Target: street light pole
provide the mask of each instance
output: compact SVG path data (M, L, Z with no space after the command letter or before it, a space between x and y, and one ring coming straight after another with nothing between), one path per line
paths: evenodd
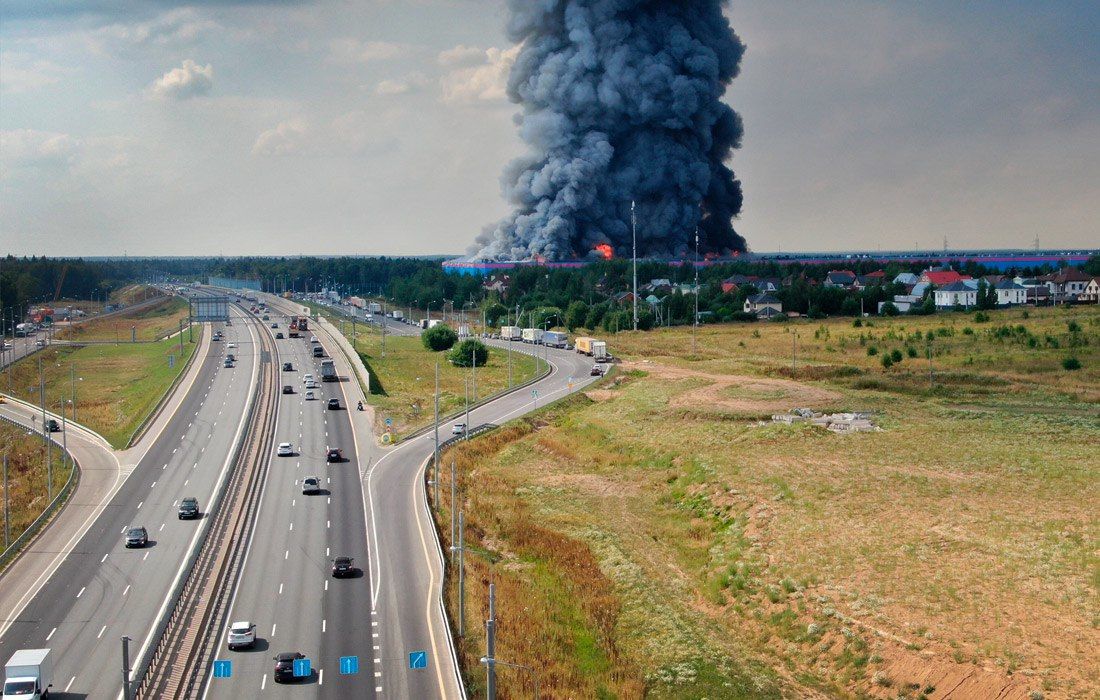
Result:
M458 552L458 595L459 599L458 612L458 633L460 638L464 637L464 620L465 598L464 567L464 516L462 512L458 512L458 543L455 547L453 538L451 549Z
M122 692L123 700L131 700L130 666L128 642L132 640L124 635L121 639L122 645L122 683Z
M696 226L695 233L695 258L694 265L695 269L694 280L694 309L692 331L692 355L695 356L697 349L697 341L696 339L699 313L698 309L699 289L699 284L698 253L699 243L698 226Z
M495 649L495 584L489 583L489 604L488 618L486 622L486 654L485 659L487 676L486 693L487 700L495 700L496 696Z
M638 328L637 290L637 251L636 224L635 203L632 199L631 206L632 236L633 242L633 330L637 332Z
M455 460L452 456L451 473L451 495L450 504L451 536L451 557L453 562L454 554L454 546L456 534L456 466Z
M434 431L434 456L435 478L435 504L438 509L439 505L439 478L440 474L439 459L439 392L439 363L437 362L435 370L435 386L434 409L435 416L434 420L435 424Z

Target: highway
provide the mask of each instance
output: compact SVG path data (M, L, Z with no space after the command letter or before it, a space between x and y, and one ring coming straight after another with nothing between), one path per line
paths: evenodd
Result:
M103 511L44 585L13 617L0 622L0 657L6 660L16 648L51 647L55 666L54 693L58 697L112 698L121 691L120 636L132 637L131 659L137 659L165 605L167 595L201 529L204 520L177 520L176 506L184 496L196 496L204 507L225 475L232 448L242 432L246 404L256 382L256 332L254 324L239 321L231 327L222 327L226 339L210 344L194 384L143 457L134 466ZM145 549L125 549L122 535L131 524L147 527L150 543ZM222 368L225 352L233 352L239 360L234 368Z

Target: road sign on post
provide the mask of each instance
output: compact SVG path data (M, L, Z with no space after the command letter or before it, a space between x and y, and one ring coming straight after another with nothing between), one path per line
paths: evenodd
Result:
M216 659L213 663L213 674L214 678L230 678L232 675L232 661L227 659L222 660Z
M409 669L427 669L427 651L415 651L409 653Z
M357 656L344 656L339 659L340 674L345 675L353 675L359 673L359 661Z
M312 676L311 660L307 658L305 659L295 659L293 662L293 676L296 678L302 678Z

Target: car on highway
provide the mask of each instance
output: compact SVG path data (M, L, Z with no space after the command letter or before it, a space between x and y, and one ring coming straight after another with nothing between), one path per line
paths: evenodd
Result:
M284 385L282 389L282 393L285 394L293 394L294 390L292 385Z
M307 381L305 385L306 389L318 389L319 385L316 381L311 379L311 380Z
M250 648L254 646L256 641L256 636L255 625L249 621L238 621L231 623L228 638L228 649L233 650L241 648Z
M215 332L212 336L212 340L214 341L218 341L222 340L222 334L219 332Z
M277 332L275 335L275 339L284 339L284 334L281 332Z
M275 664L273 673L275 682L284 682L294 680L294 675L293 671L294 661L307 658L301 652L282 652L273 657Z
M224 367L227 368L231 368L235 365L233 365L233 361L227 357L224 362Z
M330 398L327 403L327 410L341 410L341 405L338 398Z
M45 343L46 344L44 339L37 339L35 343L36 347L45 347Z
M326 461L329 463L339 463L344 461L342 450L338 448L328 448L326 451Z
M341 556L334 559L332 567L332 576L335 578L350 577L355 575L354 559L350 557L345 557Z
M125 548L144 548L148 543L148 534L146 528L142 526L139 526L128 529L125 538Z
M310 342L311 344L315 344L319 343L319 339L314 335L310 337Z
M226 345L227 349L233 349L237 348L237 344L233 342L231 342Z
M308 476L303 479L302 486L302 493L305 495L320 493L321 489L319 478L315 476Z
M185 497L180 502L178 509L178 519L194 519L199 518L201 514L197 498L193 497Z
M269 315L265 313L262 318L262 320L267 321L269 320Z
M226 354L226 359L232 362L235 362L236 360L235 354L231 353Z
M467 425L464 423L456 423L451 430L452 435L461 435L465 434Z
M314 381L314 376L312 373L308 373L304 375L302 379L303 383L308 383Z
M604 371L598 366L593 366L590 372L590 376L602 376Z
M293 363L289 362L284 362L282 366L282 370L285 371L294 371Z
M311 401L316 399L316 393L312 390L307 390L304 395L304 400Z
M277 456L293 456L294 454L293 447L292 443L288 442L283 442L278 445L277 452Z
M46 421L46 427L48 432L59 432L61 429L61 427L57 420L51 418Z
M278 329L279 328L279 324L277 322L273 322L270 324L270 328L274 329Z

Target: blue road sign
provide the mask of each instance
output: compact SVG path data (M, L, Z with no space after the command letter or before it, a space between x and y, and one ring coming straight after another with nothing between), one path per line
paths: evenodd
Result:
M339 658L339 672L343 675L351 675L359 673L359 661L357 656L344 656Z
M427 668L427 651L415 651L409 653L409 669L423 669Z
M388 426L392 426L393 422L391 418L386 418L385 421L385 425Z
M213 676L216 678L229 678L232 674L232 660L219 660L215 659L213 663Z
M306 658L307 659L295 659L293 662L293 676L297 678L302 678L311 676L312 672L310 659Z

